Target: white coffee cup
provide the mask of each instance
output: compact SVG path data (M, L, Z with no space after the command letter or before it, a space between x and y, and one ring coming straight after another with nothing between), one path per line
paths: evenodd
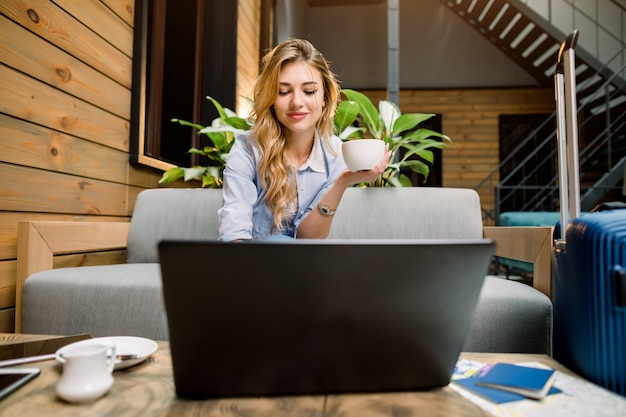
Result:
M382 162L385 150L385 143L383 140L375 139L352 139L342 143L342 152L345 163L349 170L353 172L372 169L377 165Z
M57 394L66 401L79 403L92 401L106 394L114 383L112 374L116 359L116 347L111 344L84 344L66 349L62 357L64 361L62 373L56 388Z

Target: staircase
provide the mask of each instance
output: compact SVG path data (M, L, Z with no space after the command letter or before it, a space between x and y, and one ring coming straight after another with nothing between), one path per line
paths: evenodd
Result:
M581 210L587 211L603 200L620 199L626 160L626 84L624 80L626 45L621 43L614 55L602 62L579 45L576 49L576 69L580 151ZM532 75L541 86L554 88L554 74L559 47L567 35L520 0L441 0L444 4ZM551 114L526 140L522 141L492 173L474 188L479 189L485 186L496 190L496 206L489 209L483 208L485 218L497 222L500 206L509 198L523 190L525 196L523 205L515 208L520 211L558 210L558 174L555 168L553 177L542 179L541 184L529 183L533 177L533 167L524 166L524 162L532 161L535 166L541 165L536 162L539 156L548 164L553 164L556 159L555 114ZM522 159L522 163L516 163L515 168L504 177L499 179L500 168L509 161ZM540 144L529 152L526 143L542 132L549 132ZM524 175L520 178L519 171L525 167ZM520 156L515 152L523 152L528 154ZM612 7L622 8L615 3ZM510 183L515 176L516 183Z

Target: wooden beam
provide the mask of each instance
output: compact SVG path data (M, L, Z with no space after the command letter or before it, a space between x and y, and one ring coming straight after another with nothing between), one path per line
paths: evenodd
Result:
M28 277L35 273L53 268L53 256L59 254L80 253L122 249L126 247L130 223L126 222L72 222L38 221L21 221L18 225L18 248L16 292L15 332L20 334L22 326L23 300L23 290L24 284Z

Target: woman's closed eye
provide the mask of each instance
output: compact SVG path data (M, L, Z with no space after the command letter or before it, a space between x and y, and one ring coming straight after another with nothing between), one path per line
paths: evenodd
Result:
M306 95L314 95L317 93L317 89L311 89L313 90L306 89L308 90L303 90L303 93ZM278 96L285 96L289 95L292 91L290 90L279 90Z

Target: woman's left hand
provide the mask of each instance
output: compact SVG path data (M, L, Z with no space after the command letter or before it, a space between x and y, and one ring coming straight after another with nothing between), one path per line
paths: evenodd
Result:
M358 184L364 182L371 182L376 180L388 167L391 154L388 147L386 143L385 148L384 156L380 163L371 169L367 170L352 172L348 170L343 173L344 180L350 185Z

